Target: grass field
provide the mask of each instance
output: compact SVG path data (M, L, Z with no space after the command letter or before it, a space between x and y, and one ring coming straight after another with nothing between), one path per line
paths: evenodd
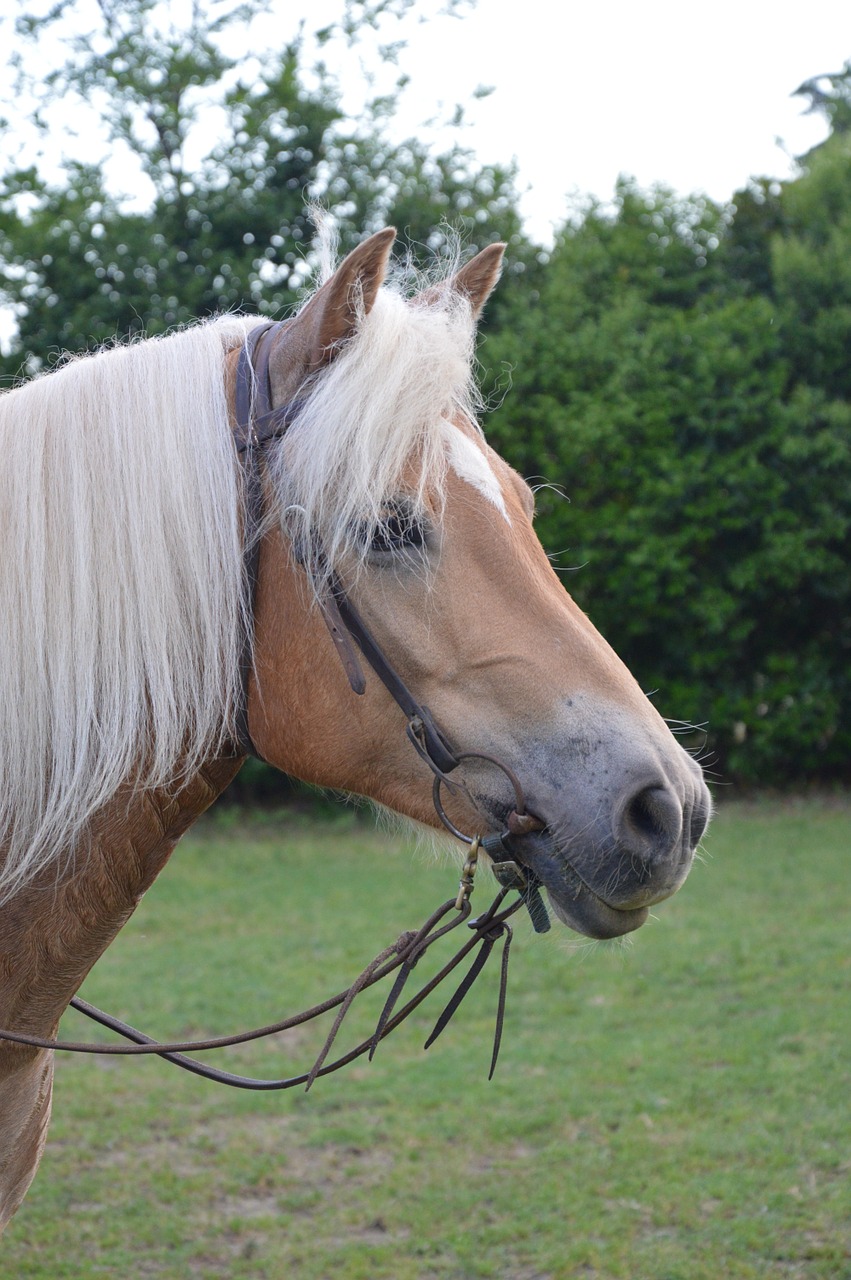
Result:
M381 1047L372 1065L360 1063L302 1093L252 1095L224 1090L157 1062L67 1059L58 1064L54 1120L42 1171L0 1249L0 1277L136 1277L333 1280L751 1280L758 1277L851 1280L851 803L835 800L733 804L721 810L688 885L627 945L586 945L563 929L539 939L524 925L517 938L502 1059L493 1082L486 1081L497 972L486 973L456 1022L426 1055L420 1047L443 1003L437 995ZM346 812L338 820L243 823L232 814L199 825L85 986L84 994L156 1035L215 1033L269 1020L344 987L369 958L452 893L457 877ZM285 1074L309 1064L323 1033L303 1032L217 1055L231 1069ZM69 1014L63 1033L90 1038L94 1031Z

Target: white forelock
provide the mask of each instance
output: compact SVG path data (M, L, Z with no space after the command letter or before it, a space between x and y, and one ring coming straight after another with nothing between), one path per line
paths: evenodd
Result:
M442 421L460 412L473 419L478 395L472 375L474 326L468 301L449 289L430 293L428 304L408 300L392 286L381 289L370 312L360 320L356 332L314 384L270 464L285 527L305 559L317 585L344 560L350 569L363 565L374 530L386 514L387 504L403 495L412 505L415 516L426 511L439 516L443 503L448 459Z

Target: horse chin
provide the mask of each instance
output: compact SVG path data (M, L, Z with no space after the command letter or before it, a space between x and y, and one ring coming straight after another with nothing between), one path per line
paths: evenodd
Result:
M521 837L517 840L518 850L522 846L522 863L532 871L545 889L554 913L561 922L578 933L596 940L612 939L636 930L647 921L649 912L647 907L620 908L612 906L591 889L573 868L568 860L555 849L548 832L544 831L538 834Z
M625 910L613 908L584 886L575 897L548 889L547 896L555 914L561 922L578 933L597 940L611 939L636 930L645 922L648 916L648 908L638 908Z

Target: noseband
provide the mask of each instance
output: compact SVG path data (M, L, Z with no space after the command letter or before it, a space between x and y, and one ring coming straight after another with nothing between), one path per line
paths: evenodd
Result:
M419 930L406 932L371 961L349 988L319 1005L259 1029L204 1041L159 1042L75 996L70 1002L73 1008L132 1042L124 1045L77 1043L0 1030L0 1039L38 1048L81 1053L132 1056L154 1054L204 1078L243 1089L278 1090L314 1082L367 1052L371 1060L380 1041L400 1024L478 945L478 954L438 1019L424 1047L428 1048L443 1031L482 970L497 941L503 939L495 1032L489 1079L493 1075L501 1042L512 931L507 920L525 904L537 932L551 927L536 875L521 865L512 840L545 827L543 822L527 811L521 783L510 768L489 753L455 750L428 710L408 688L345 593L342 585L333 574L319 605L354 694L363 694L366 684L355 646L406 716L408 740L433 774L433 802L441 823L469 848L457 895L438 908ZM288 322L270 322L254 327L240 351L236 373L234 442L243 470L244 570L249 601L248 620L240 662L240 698L234 719L234 747L238 754L263 758L252 739L248 721L248 688L253 665L253 624L263 520L262 462L264 445L283 436L302 404L297 400L276 409L272 403L270 360L273 344ZM321 1051L308 1073L277 1080L254 1079L219 1070L184 1055L264 1038L312 1020L336 1008L338 1013ZM515 803L502 832L483 837L466 835L449 819L442 801L442 788L462 789L448 776L467 760L481 760L502 772L514 788ZM326 1061L342 1021L356 996L394 972L396 976L372 1036L333 1062ZM433 945L464 922L473 933L450 960L406 1003L398 1008L405 985L418 961ZM470 901L480 848L488 854L501 891L483 914L472 919ZM506 907L503 903L512 889L521 895Z

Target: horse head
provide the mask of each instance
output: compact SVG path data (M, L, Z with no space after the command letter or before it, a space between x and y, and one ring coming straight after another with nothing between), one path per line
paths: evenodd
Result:
M271 513L260 550L256 603L254 668L246 699L252 740L265 760L307 781L361 795L420 823L437 826L432 771L407 742L399 710L379 680L367 678L363 696L354 696L323 620L321 604L331 581L341 584L394 666L464 761L444 803L453 825L485 836L502 830L517 801L512 775L519 779L531 820L513 835L511 852L541 880L561 921L590 937L613 937L639 927L651 907L680 888L708 820L711 802L698 765L682 748L624 665L565 590L533 530L534 495L522 478L487 444L477 424L471 374L475 323L499 276L503 246L492 244L441 284L407 298L384 286L394 234L389 228L371 237L349 255L275 341L268 356L272 403L289 414L287 433L268 450L265 504Z

